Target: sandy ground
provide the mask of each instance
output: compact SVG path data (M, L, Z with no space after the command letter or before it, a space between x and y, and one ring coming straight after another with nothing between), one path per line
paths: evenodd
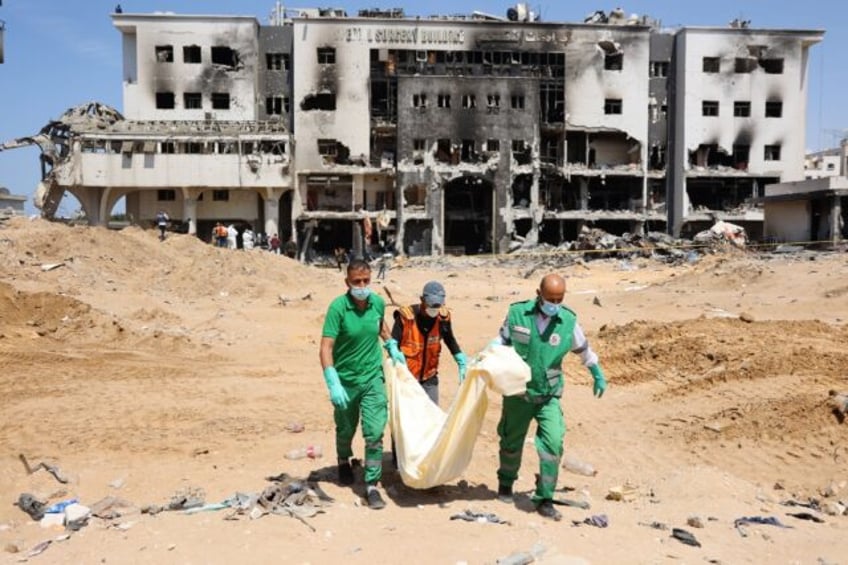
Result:
M115 495L135 505L167 504L176 492L201 488L209 503L265 488L270 474L328 477L319 484L335 501L306 523L281 515L225 520L229 512L140 514L137 510L112 521L98 519L29 560L69 563L399 563L491 563L520 552L533 553L541 563L846 563L848 516L821 515L823 524L786 515L809 509L784 506L786 500L848 501L848 423L841 424L826 404L829 389L848 390L848 254L828 253L765 257L748 253L708 254L696 262L672 266L648 259L571 262L539 257L521 259L463 258L407 261L392 268L385 286L399 302L413 302L428 279L445 283L459 341L470 355L488 344L511 302L533 296L541 274L553 269L568 277L567 303L578 313L611 383L603 400L592 398L590 375L572 358L566 364L566 449L599 469L595 478L561 472L562 497L590 501L590 510L564 507L561 523L541 519L529 504L538 460L528 440L514 506L496 500L498 396L493 395L471 465L460 481L423 492L406 488L386 461L384 481L389 507L377 512L363 506L361 476L352 489L335 483L332 412L318 362L318 341L326 304L343 290L343 276L335 270L309 267L269 253L220 250L189 236L173 235L161 244L153 231L68 227L37 220L16 219L0 226L0 543L0 561L19 562L41 541L62 539L63 528L43 528L13 504L24 491L55 501L75 497L87 505ZM63 486L43 469L28 475L18 455L56 465L71 480ZM444 353L441 403L447 407L456 389L456 365ZM324 458L288 461L284 452L310 443L324 447ZM465 511L495 514L510 524L467 522L449 518ZM776 517L791 529L759 524L735 529L734 520L744 516ZM702 547L688 546L671 537L671 528L683 528L696 536ZM632 486L632 501L606 500L610 487ZM609 528L573 524L598 513L608 515ZM703 528L686 525L691 516L701 517ZM296 422L306 429L299 434L286 429Z

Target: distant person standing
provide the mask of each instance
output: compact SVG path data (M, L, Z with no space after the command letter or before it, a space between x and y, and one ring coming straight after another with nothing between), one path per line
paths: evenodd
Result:
M269 240L269 249L272 253L276 254L280 254L281 242L279 235L275 233Z
M217 222L214 231L214 235L216 242L217 247L227 248L228 230L221 222Z
M562 395L564 382L562 366L564 356L570 352L579 354L584 365L593 376L593 394L600 399L606 389L607 384L596 355L589 345L575 313L561 304L567 289L564 278L554 273L542 278L536 298L511 305L496 342L512 346L521 358L531 367L531 377L524 394L504 397L500 419L497 429L500 440L498 479L498 498L505 502L512 502L512 487L520 468L525 437L533 419L537 422L535 445L539 458L540 471L532 500L539 514L554 520L561 520L561 515L553 505L553 500L563 448L565 425L560 399Z
M156 215L156 223L160 232L159 237L160 241L164 241L166 232L170 218L164 210L160 210Z
M365 445L364 474L368 506L373 509L381 509L386 505L376 485L382 477L383 436L388 417L387 398L382 366L383 356L380 345L380 338L388 340L389 332L384 320L385 301L370 290L371 266L363 260L352 260L347 267L345 282L348 291L330 302L325 318L320 345L320 360L325 380L334 409L335 434L339 483L346 485L353 484L354 477L350 459L353 455L352 443L359 421Z

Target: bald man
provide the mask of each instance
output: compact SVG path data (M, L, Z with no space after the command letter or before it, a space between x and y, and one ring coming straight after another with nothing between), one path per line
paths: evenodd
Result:
M593 393L600 399L607 385L596 355L591 348L574 312L561 304L567 288L564 278L556 274L549 274L542 278L536 298L512 304L496 341L504 345L511 345L532 370L525 394L504 397L498 431L500 442L498 478L499 482L498 497L505 502L512 502L512 486L518 476L525 437L532 419L537 421L535 444L540 460L540 472L532 499L540 516L560 521L561 515L552 504L563 447L565 425L560 401L564 382L562 370L563 359L568 352L578 353L593 377Z

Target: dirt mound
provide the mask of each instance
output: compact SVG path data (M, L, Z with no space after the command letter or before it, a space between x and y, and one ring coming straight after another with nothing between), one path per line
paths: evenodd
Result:
M598 336L605 354L605 365L614 366L617 384L639 383L658 379L669 384L668 394L686 395L719 382L727 382L739 379L762 379L781 375L806 374L837 376L848 366L848 352L836 345L848 341L848 328L832 326L818 321L779 321L747 322L738 319L716 318L699 319L659 324L645 321L634 321L621 326L602 328Z

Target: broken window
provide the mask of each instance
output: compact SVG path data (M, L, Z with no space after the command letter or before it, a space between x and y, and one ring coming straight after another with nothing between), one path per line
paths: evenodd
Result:
M280 96L270 96L266 98L266 113L269 115L282 115L284 108L284 97Z
M719 101L712 101L706 100L702 102L702 115L709 117L715 117L719 115Z
M211 95L212 109L218 109L225 110L230 108L230 93L212 93Z
M462 96L462 107L466 109L471 109L476 108L476 95L472 94L466 94Z
M702 64L702 69L704 73L720 73L720 57L703 57Z
M750 145L746 144L734 144L732 150L732 159L734 168L742 170L747 170L750 157Z
M199 142L185 142L185 151L183 151L187 154L200 154L204 153L204 144Z
M427 95L423 93L413 94L413 100L412 98L413 107L423 109L427 107Z
M492 108L500 108L500 94L488 94L487 97L487 107Z
M176 153L176 147L174 142L162 142L160 150L162 154L172 154Z
M336 64L336 51L334 47L321 47L317 49L317 58L319 64Z
M767 101L765 104L765 117L776 118L780 118L782 115L782 101Z
M183 96L184 98L184 109L202 109L202 94L195 92L185 92Z
M318 139L317 141L318 153L323 156L330 157L335 157L337 154L338 146L338 142L334 139Z
M668 76L669 66L669 62L665 61L651 61L649 65L649 72L651 78L664 78Z
M745 57L743 58L736 58L734 64L734 73L750 73L754 71L757 66L757 59L749 57Z
M174 61L173 54L173 46L169 45L156 45L155 48L155 54L157 62L164 63L171 63Z
M496 152L500 151L500 141L497 139L488 139L486 142L486 147L487 151L492 152Z
M213 197L213 201L229 201L229 190L213 190L212 193Z
M775 58L771 59L759 59L759 66L763 69L765 73L770 74L782 74L784 66L784 60L781 58Z
M277 141L265 140L260 142L259 149L261 153L276 155L284 155L286 151L286 143L283 141Z
M475 140L471 139L465 139L461 141L461 150L460 159L463 161L473 161L476 157L476 145Z
M312 110L319 110L334 111L336 108L336 95L332 92L324 92L306 96L301 103L301 109L305 111Z
M525 107L525 97L522 95L512 95L511 98L511 109L518 109L523 110Z
M239 61L238 54L236 51L226 46L214 46L211 48L212 62L213 64L222 65L230 67L236 67Z
M157 201L176 201L176 194L175 190L171 189L158 189L157 192Z
M183 53L184 63L193 64L197 64L202 62L201 50L200 46L196 45L188 45L183 47Z
M266 53L266 68L270 71L289 71L289 55L282 53Z
M751 113L751 105L750 101L734 101L734 117L750 117Z
M414 138L413 141L413 150L418 151L422 151L426 149L426 142L424 138Z
M452 151L451 140L446 138L442 138L437 140L436 160L442 162L446 163L450 163L452 159Z
M649 169L654 170L659 170L664 168L666 164L666 155L667 149L665 145L655 144L651 146L649 157Z
M604 108L604 114L622 114L622 99L605 99Z
M619 52L620 53L608 54L605 55L604 64L604 69L612 71L621 71L623 68L623 54Z
M438 107L441 108L451 108L451 94L439 94L437 99Z
M175 96L173 92L158 92L155 94L156 102L156 109L175 109Z
M781 145L776 144L774 145L765 145L764 150L764 161L781 161Z

